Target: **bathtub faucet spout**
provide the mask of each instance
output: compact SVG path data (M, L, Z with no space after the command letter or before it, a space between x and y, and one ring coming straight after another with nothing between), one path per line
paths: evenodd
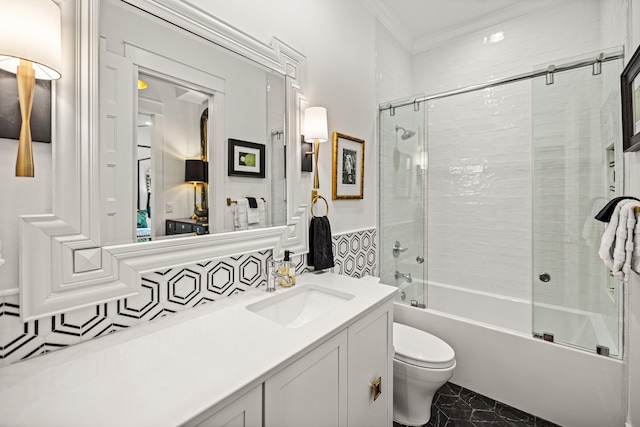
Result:
M402 273L398 271L395 271L395 279L397 280L401 278L404 278L408 283L412 283L412 278L410 273Z

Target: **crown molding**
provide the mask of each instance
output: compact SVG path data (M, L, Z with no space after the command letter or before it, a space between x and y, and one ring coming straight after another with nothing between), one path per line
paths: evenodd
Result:
M380 0L363 0L363 2L373 13L380 22L396 39L409 53L411 53L414 45L414 40L411 34L389 10L388 8L384 6Z

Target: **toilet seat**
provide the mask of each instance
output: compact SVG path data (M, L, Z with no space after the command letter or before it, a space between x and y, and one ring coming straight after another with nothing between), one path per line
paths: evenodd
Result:
M451 367L455 365L455 352L446 342L435 336L421 330L393 322L393 338L395 353L394 358L408 364L420 367L434 369L443 369Z

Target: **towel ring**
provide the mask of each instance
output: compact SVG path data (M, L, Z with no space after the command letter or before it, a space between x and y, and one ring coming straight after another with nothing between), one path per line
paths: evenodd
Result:
M312 201L310 209L311 214L312 218L315 218L314 211L313 213L313 208L318 199L322 199L325 203L326 207L326 214L324 215L328 216L329 207L328 204L327 200L322 196L320 195L315 195Z

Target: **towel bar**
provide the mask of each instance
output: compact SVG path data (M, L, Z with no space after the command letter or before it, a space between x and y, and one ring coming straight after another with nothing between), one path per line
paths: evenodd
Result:
M237 200L233 200L230 198L226 198L226 202L227 206L230 206L232 204L236 204L237 202ZM261 200L265 203L266 203L266 199L265 198L261 198Z

